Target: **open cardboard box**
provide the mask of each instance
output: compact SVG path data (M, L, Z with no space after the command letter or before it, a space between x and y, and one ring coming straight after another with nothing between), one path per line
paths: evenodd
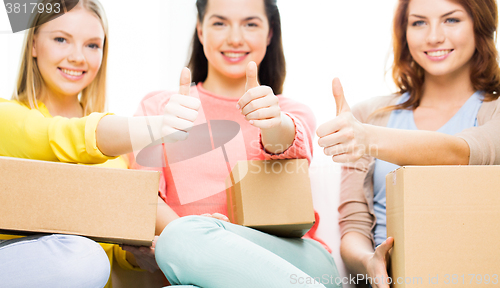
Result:
M394 247L391 254L391 278L394 283L391 287L464 287L488 285L500 286L500 166L410 166L397 169L386 176L387 216L387 235L394 237Z
M100 242L146 246L151 246L154 239L159 179L159 172L105 168L92 166L40 161L5 157L0 157L0 233L5 234L13 234L24 235L46 233L71 234L85 236Z
M229 219L233 223L257 229L270 234L285 237L302 237L313 226L315 221L310 182L308 171L308 161L304 159L292 159L288 160L266 160L238 161L231 173L226 179L228 210Z

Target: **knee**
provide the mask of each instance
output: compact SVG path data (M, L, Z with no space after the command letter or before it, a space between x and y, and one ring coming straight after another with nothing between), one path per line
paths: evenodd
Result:
M168 224L161 234L156 244L155 251L156 260L161 269L164 265L173 266L182 265L182 262L188 252L197 255L203 254L203 249L206 249L207 241L209 241L209 237L208 237L210 230L220 228L216 219L202 216L186 216L175 220Z
M99 244L87 238L78 236L66 235L54 235L56 238L55 244L59 246L61 252L60 270L61 280L67 283L71 283L71 287L104 287L109 279L110 271L110 262L108 257Z

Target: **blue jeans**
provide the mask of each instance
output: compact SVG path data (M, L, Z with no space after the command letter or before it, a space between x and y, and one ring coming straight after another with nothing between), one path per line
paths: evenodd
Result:
M206 288L212 288L236 287L240 288L271 287L342 287L334 282L339 276L336 266L331 255L318 242L308 239L281 238L249 228L208 217L200 216L187 216L178 219L170 223L163 231L157 242L155 251L156 259L160 268L172 285L191 285Z
M85 237L55 234L44 236L32 236L4 241L0 242L0 286L12 288L19 287L66 287L91 288L104 287L110 275L110 264L106 254L99 244Z

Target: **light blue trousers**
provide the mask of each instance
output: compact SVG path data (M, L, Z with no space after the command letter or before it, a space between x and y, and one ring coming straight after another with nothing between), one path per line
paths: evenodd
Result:
M155 254L158 265L172 285L193 285L184 287L220 288L291 287L342 287L338 285L339 275L332 256L318 242L308 239L300 239L282 238L274 236L249 228L208 217L200 216L187 216L178 219L170 223L163 231L156 244Z
M32 236L4 241L0 242L0 287L18 288L35 287L39 288L46 287L56 288L61 287L96 288L105 286L110 274L110 265L108 257L99 244L85 237L57 234L44 236Z

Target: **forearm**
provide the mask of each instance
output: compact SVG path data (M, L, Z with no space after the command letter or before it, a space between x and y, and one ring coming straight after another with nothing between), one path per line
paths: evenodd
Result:
M167 205L163 200L162 198L158 196L157 215L155 234L156 235L160 235L164 228L171 222L179 217L174 210Z
M295 127L293 120L286 114L282 113L281 116L281 123L279 126L267 129L261 129L262 141L263 146L266 151L272 154L279 154L287 150L293 143L296 134Z
M162 116L134 117L123 117L112 115L107 115L100 120L96 130L97 145L99 149L104 155L111 156L118 156L142 149L151 143L155 140L160 138L166 135L161 135Z
M372 245L371 240L359 233L355 232L348 232L341 238L340 252L344 263L350 272L354 274L361 274L365 275L368 274L367 267L367 262L369 258L373 255L374 251Z
M362 124L365 126L368 136L369 147L365 147L366 154L379 159L402 166L405 165L467 165L469 162L469 147L465 140L458 137L437 132L420 130L416 131L398 129Z

